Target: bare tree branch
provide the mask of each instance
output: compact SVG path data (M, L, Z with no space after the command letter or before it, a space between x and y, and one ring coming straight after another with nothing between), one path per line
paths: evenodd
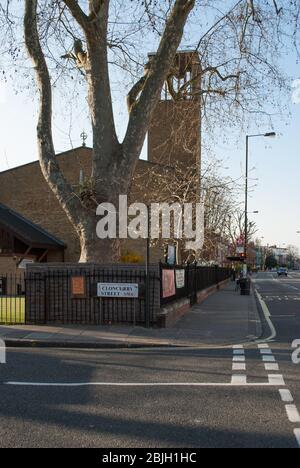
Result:
M81 8L77 0L63 0L66 5L69 9L73 16L77 22L82 28L84 30L86 29L88 22L88 17Z
M188 16L195 5L195 0L176 0L175 4L171 13L167 20L164 32L157 53L151 62L151 66L146 79L139 99L132 108L127 131L123 144L127 161L133 168L137 161L137 154L140 154L152 114L159 99L163 85L168 73L174 62L175 56L183 35L184 28Z
M77 226L80 221L80 215L82 207L72 188L65 179L60 169L56 159L52 137L52 91L49 73L45 58L40 44L37 26L37 0L26 0L25 9L24 25L26 46L35 66L40 95L40 110L38 126L38 143L41 169L45 178L62 205L72 223Z
M278 16L283 12L283 7L281 7L279 8L277 4L276 0L273 0L273 3L275 7L276 13Z

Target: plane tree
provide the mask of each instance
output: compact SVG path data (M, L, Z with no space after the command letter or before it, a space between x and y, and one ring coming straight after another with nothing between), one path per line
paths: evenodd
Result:
M81 262L109 262L120 259L120 244L118 239L98 239L96 235L96 206L103 202L117 203L119 194L128 194L149 126L165 82L173 71L176 51L187 42L199 53L201 64L201 86L197 93L202 103L203 118L213 127L216 121L239 125L246 114L269 117L278 102L278 92L286 90L286 81L278 66L279 54L292 44L298 51L299 1L257 0L224 1L216 0L151 0L123 2L116 0L25 0L24 4L17 0L1 1L0 14L3 72L9 71L8 60L16 67L27 63L23 54L23 35L19 27L22 23L26 50L32 64L34 75L29 72L23 73L26 87L31 86L33 75L39 98L39 115L37 129L37 140L41 170L46 181L58 200L77 233L81 246ZM68 182L55 156L55 145L53 135L53 95L58 90L67 89L71 80L78 81L82 93L86 94L85 105L91 121L93 137L92 171L85 185L84 196ZM112 85L115 69L131 78L123 83L132 84L127 90L128 121L124 138L120 139L116 127L116 117L114 113ZM187 84L177 94L170 91L174 99L181 98ZM155 54L150 62L146 59L147 53L154 50Z

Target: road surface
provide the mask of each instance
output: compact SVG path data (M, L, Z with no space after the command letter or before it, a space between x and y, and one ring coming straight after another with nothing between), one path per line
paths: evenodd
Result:
M292 362L292 342L300 337L300 274L295 274L279 279L273 274L259 274L254 282L265 314L264 338L261 342L222 349L172 349L98 350L11 349L7 353L7 365L0 365L0 447L89 447L142 448L275 447L300 448L300 365Z

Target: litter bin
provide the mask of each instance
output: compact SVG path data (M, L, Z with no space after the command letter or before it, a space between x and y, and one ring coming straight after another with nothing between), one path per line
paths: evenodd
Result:
M242 278L241 280L240 278L240 283L241 295L245 296L250 295L251 281L249 278Z

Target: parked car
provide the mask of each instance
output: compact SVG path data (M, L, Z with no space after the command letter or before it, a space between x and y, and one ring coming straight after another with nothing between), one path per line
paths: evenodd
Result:
M289 269L285 268L282 267L278 269L277 273L279 277L282 276L286 276L287 278L288 274L288 270Z

